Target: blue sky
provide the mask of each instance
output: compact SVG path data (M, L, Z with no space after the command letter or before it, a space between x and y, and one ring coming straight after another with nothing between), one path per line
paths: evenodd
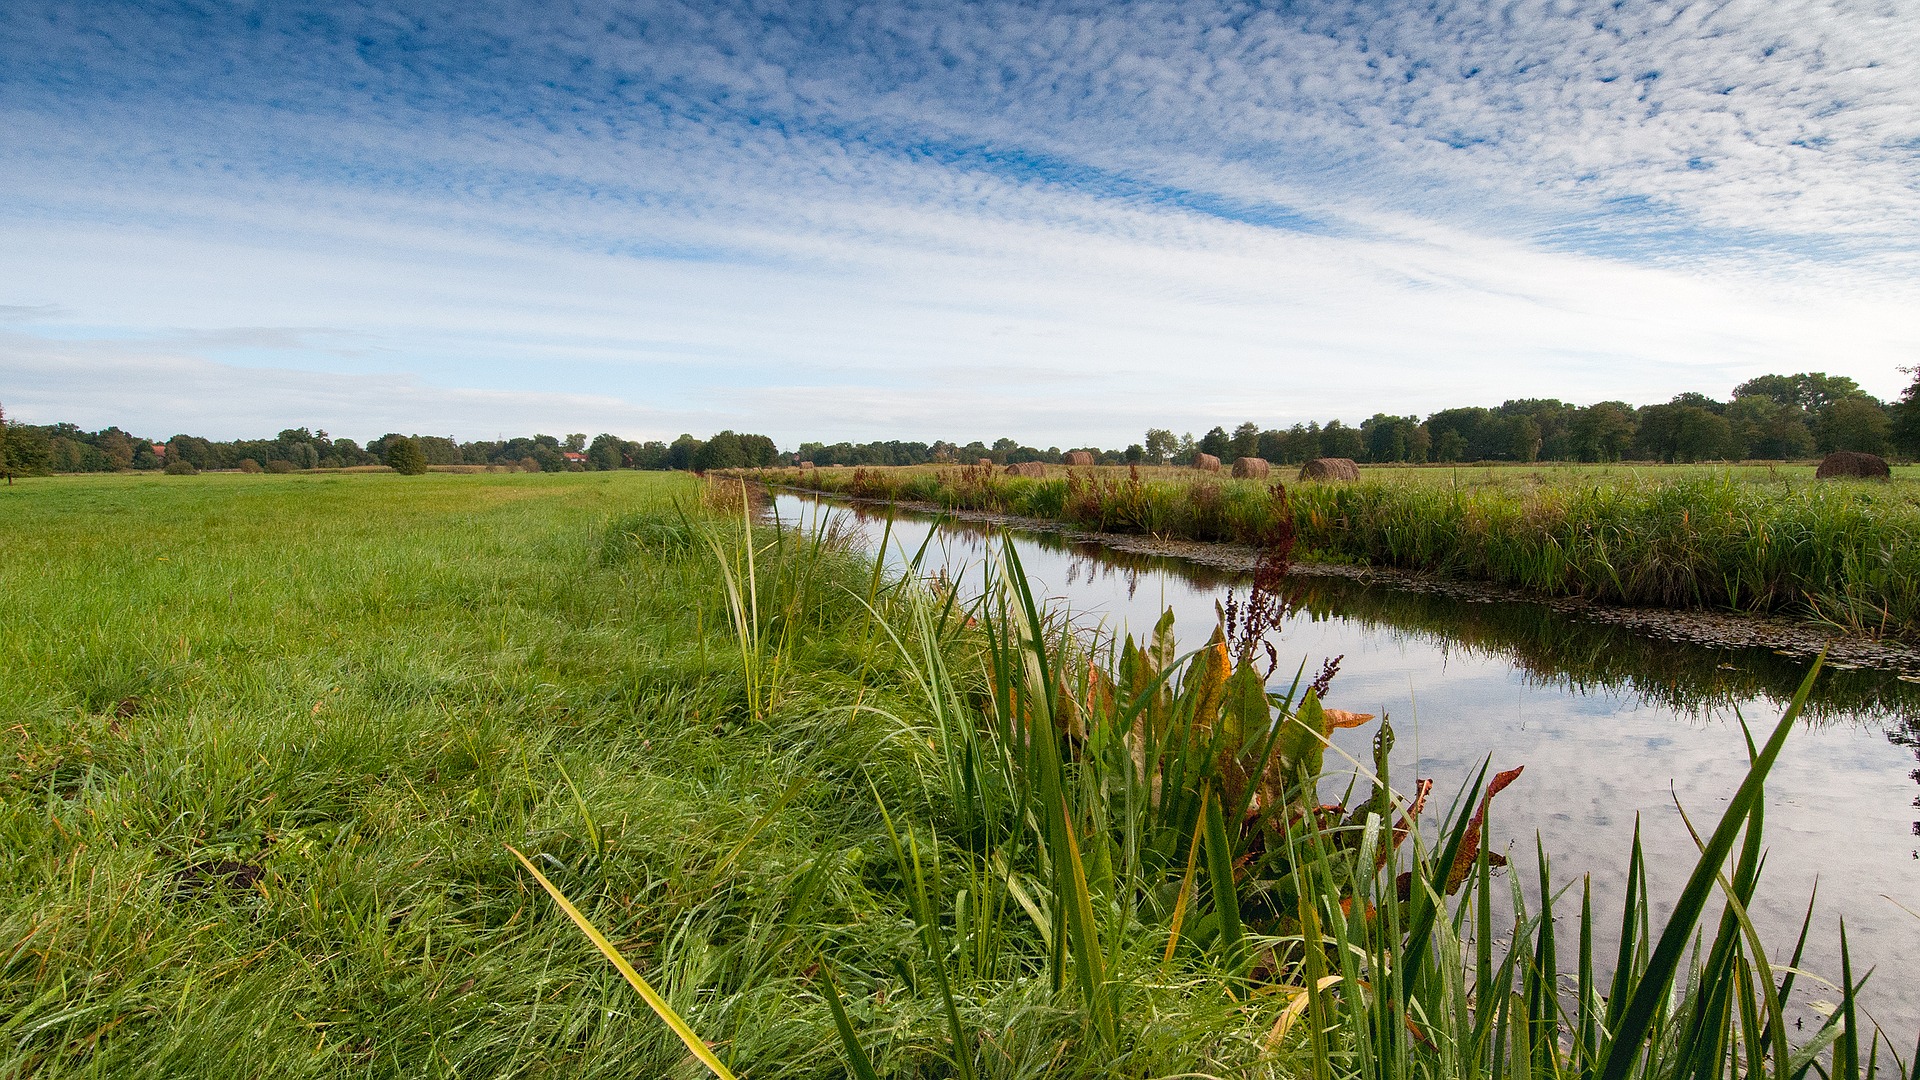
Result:
M304 424L363 439L394 429L480 437L534 430L660 437L732 427L797 440L1015 436L1042 445L1124 445L1144 429L1410 413L1529 395L1648 403L1691 388L1721 394L1754 373L1828 370L1892 397L1920 349L1920 3L1237 4L1233 3L355 5L49 4L15 0L0 15L0 402L20 418L233 436Z

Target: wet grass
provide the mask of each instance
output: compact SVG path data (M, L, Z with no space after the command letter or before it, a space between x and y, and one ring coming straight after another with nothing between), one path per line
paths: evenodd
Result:
M1812 480L1792 467L1573 466L1547 468L1369 469L1357 483L1290 483L1290 508L1301 555L1519 587L1538 593L1634 605L1785 613L1864 633L1920 638L1920 484ZM1064 521L1084 528L1207 541L1255 542L1270 529L1278 504L1265 481L1239 481L1192 473L1075 470L1044 478L1013 477L977 468L784 470L764 474L771 482L818 491Z
M685 476L626 475L82 478L27 482L1 495L0 727L12 745L0 789L0 828L11 871L0 883L0 1075L700 1076L708 1071L688 1034L737 1076L1598 1075L1865 1075L1906 1069L1839 990L1835 1022L1818 1033L1788 1032L1775 1006L1789 976L1741 917L1757 886L1765 767L1793 721L1755 735L1755 770L1718 825L1699 821L1706 858L1663 926L1643 892L1616 915L1503 908L1482 780L1422 817L1418 786L1360 762L1354 795L1335 811L1313 798L1328 726L1365 722L1324 709L1304 687L1270 695L1241 647L1179 658L1162 642L1087 643L1034 603L1010 557L985 603L878 575L833 535L768 534ZM1583 929L1603 917L1625 926L1621 954L1597 958Z

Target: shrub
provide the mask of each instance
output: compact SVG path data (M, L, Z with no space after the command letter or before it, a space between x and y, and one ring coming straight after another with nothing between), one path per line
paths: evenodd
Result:
M396 472L405 475L415 475L424 474L428 469L428 462L417 440L405 437L389 439L385 449L385 463Z
M296 471L294 464L289 461L276 459L268 462L265 467L266 472L274 474L287 474Z
M166 475L196 475L199 470L190 462L182 458L175 458L167 463L163 470Z
M257 474L263 471L259 462L252 458L242 458L238 464L238 468L241 472L251 474Z

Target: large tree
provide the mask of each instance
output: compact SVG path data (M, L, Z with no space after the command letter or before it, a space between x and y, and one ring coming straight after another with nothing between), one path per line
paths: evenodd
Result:
M1179 440L1170 429L1148 429L1144 435L1143 448L1147 462L1156 465L1167 464L1177 452L1179 448Z
M1822 451L1847 450L1878 454L1886 453L1892 427L1885 409L1876 401L1863 395L1833 402L1817 415L1814 426L1817 443Z
M1863 396L1856 381L1846 376L1830 376L1822 372L1809 372L1792 375L1765 375L1747 381L1734 388L1734 399L1752 396L1765 396L1784 406L1795 407L1815 416L1837 401Z

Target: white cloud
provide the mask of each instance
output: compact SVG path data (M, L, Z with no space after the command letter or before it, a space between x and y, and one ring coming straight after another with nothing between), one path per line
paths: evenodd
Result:
M388 399L424 414L393 425L492 435L515 395L579 413L570 425L660 436L730 425L798 438L1018 436L1041 444L1130 441L1142 427L1408 412L1522 396L1655 401L1685 388L1719 392L1761 371L1840 370L1889 395L1920 356L1920 183L1916 24L1902 9L1731 4L1712 9L1514 5L1493 23L1477 8L1316 8L1309 18L1151 3L1097 16L993 5L949 21L902 9L864 9L822 32L706 8L657 7L642 38L607 34L623 18L522 12L496 69L461 67L457 27L427 19L426 47L401 59L291 36L241 42L238 76L201 85L199 45L148 26L62 60L78 71L142 70L186 94L15 94L0 169L12 203L0 211L0 317L35 330L0 366L10 385L36 366L45 402L86 400L87 370L60 348L137 368L158 353L202 371L290 370L356 387L415 386ZM116 398L136 426L146 405L190 428L187 398ZM233 390L202 427L276 407L242 408Z

